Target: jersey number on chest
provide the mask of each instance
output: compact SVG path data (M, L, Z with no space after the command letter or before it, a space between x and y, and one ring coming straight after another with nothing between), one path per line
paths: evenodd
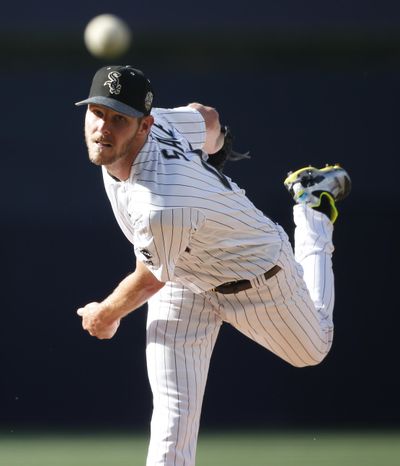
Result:
M202 151L199 149L191 150L188 152L183 148L180 141L172 137L165 138L159 136L155 136L155 139L159 142L161 146L168 146L161 149L161 155L167 159L183 159L190 163L191 159L186 156L186 154L194 154L198 156L203 167L206 170L215 176L227 189L232 190L232 188L227 178L220 172L215 168L203 160L202 155Z

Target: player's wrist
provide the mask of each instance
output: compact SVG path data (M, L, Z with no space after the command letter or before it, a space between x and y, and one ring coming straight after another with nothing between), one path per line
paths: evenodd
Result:
M110 296L101 303L100 316L101 320L107 325L111 325L122 318L122 314L121 310L113 300Z

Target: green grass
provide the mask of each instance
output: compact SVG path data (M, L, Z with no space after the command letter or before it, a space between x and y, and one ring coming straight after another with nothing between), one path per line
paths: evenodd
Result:
M200 434L196 466L400 466L400 432L332 432L324 431L318 432L304 431L284 433L262 432L261 431L241 433L205 432ZM103 433L97 435L83 434L46 434L42 433L30 434L0 432L0 466L144 466L147 448L147 437L141 434L124 432L110 435Z
M365 433L345 432L341 433L335 432L314 433L310 432L286 433L257 433L242 435L233 434L214 438L210 437L204 438L199 447L198 458L198 466L220 465L239 466L378 466L400 466L400 432L394 433Z

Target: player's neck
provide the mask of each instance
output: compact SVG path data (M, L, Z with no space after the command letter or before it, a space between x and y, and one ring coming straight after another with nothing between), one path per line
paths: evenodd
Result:
M109 165L106 166L107 172L115 179L120 181L124 181L128 180L131 172L133 162L139 154L143 147L145 143L144 141L140 146L134 149L131 153Z
M138 154L134 154L126 157L117 161L112 164L106 166L107 172L114 178L120 181L125 181L129 178L132 164L137 155Z

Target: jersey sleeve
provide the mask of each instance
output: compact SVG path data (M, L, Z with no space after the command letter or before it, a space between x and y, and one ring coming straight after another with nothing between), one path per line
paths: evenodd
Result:
M203 116L195 109L186 106L184 107L179 107L171 109L155 108L152 111L153 116L158 117L165 120L177 130L182 135L188 140L194 149L202 149L206 138L206 128Z
M191 237L201 226L205 219L203 215L198 210L190 208L176 208L164 210L151 211L147 214L141 215L135 223L134 246L135 255L138 260L145 264L158 280L164 282L174 280L174 273L176 264L181 254L189 250L189 246Z

